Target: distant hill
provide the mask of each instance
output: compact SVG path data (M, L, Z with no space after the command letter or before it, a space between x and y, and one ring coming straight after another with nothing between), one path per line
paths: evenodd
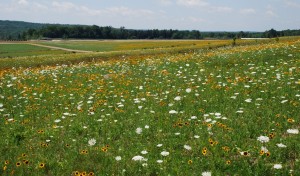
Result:
M26 32L30 29L33 29L38 30L44 27L55 26L85 26L83 25L75 25L57 24L39 23L26 22L22 21L14 21L4 20L0 20L0 40L16 40L21 39L21 35L25 32Z
M18 39L22 33L30 29L39 29L45 26L49 25L50 24L33 23L20 21L16 21L0 20L0 40L9 39Z

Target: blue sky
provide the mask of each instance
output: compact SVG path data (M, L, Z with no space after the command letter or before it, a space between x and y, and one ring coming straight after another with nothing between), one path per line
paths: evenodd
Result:
M212 31L264 31L273 28L277 30L292 29L300 29L300 0L203 0L154 0L150 1L132 0L37 0L0 0L0 20L13 20L44 23L79 24L119 27L123 26L129 29L170 29L189 30Z

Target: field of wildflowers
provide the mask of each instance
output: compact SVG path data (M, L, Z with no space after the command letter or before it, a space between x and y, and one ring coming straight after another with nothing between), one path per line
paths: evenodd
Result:
M1 136L0 175L172 175L300 175L300 137L299 133L300 121L300 39L262 44L220 48L207 51L199 50L183 53L125 56L118 60L98 61L68 65L46 66L38 68L25 68L0 70L0 128Z

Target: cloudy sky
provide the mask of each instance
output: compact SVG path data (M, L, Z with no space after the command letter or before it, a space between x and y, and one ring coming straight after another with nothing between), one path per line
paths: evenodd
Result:
M264 31L273 28L277 30L292 29L300 29L300 0L150 0L148 1L134 0L41 0L0 0L0 20L13 20L44 23L79 24L119 27L123 26L130 29L172 29L189 30L212 31Z

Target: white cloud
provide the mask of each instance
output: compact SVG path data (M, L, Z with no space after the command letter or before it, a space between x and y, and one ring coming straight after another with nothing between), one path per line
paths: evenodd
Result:
M276 17L279 16L275 13L275 9L270 5L269 6L268 4L267 9L265 13L268 17Z
M53 9L54 8L61 11L67 11L73 9L79 9L77 8L79 7L74 4L70 2L59 2L56 1L52 2Z
M276 17L277 15L274 11L270 10L267 10L266 13L267 16L272 17Z
M203 0L177 0L177 4L180 5L186 6L189 7L201 6L202 7L209 5L209 3Z
M154 12L149 10L143 9L132 9L125 7L111 7L113 8L108 8L103 11L109 14L113 14L111 15L115 14L124 16L128 16L135 17L151 15L155 14Z
M227 12L228 13L233 11L233 9L229 7L223 6L211 6L209 9L209 11L214 12Z
M292 7L300 8L300 3L298 3L292 0L284 0L284 2L287 6Z
M241 9L239 12L242 14L246 15L251 14L255 14L256 12L256 10L251 8L246 8L248 9Z
M209 3L204 0L177 0L177 5L182 6L184 6L194 8L200 8L206 11L211 12L232 12L233 9L229 7L223 6L216 6Z
M173 3L172 0L159 0L159 3L163 5L171 5Z
M17 3L20 5L28 5L30 3L26 0L19 0Z
M201 18L192 17L188 17L188 20L194 23L200 23L205 22L205 20Z

